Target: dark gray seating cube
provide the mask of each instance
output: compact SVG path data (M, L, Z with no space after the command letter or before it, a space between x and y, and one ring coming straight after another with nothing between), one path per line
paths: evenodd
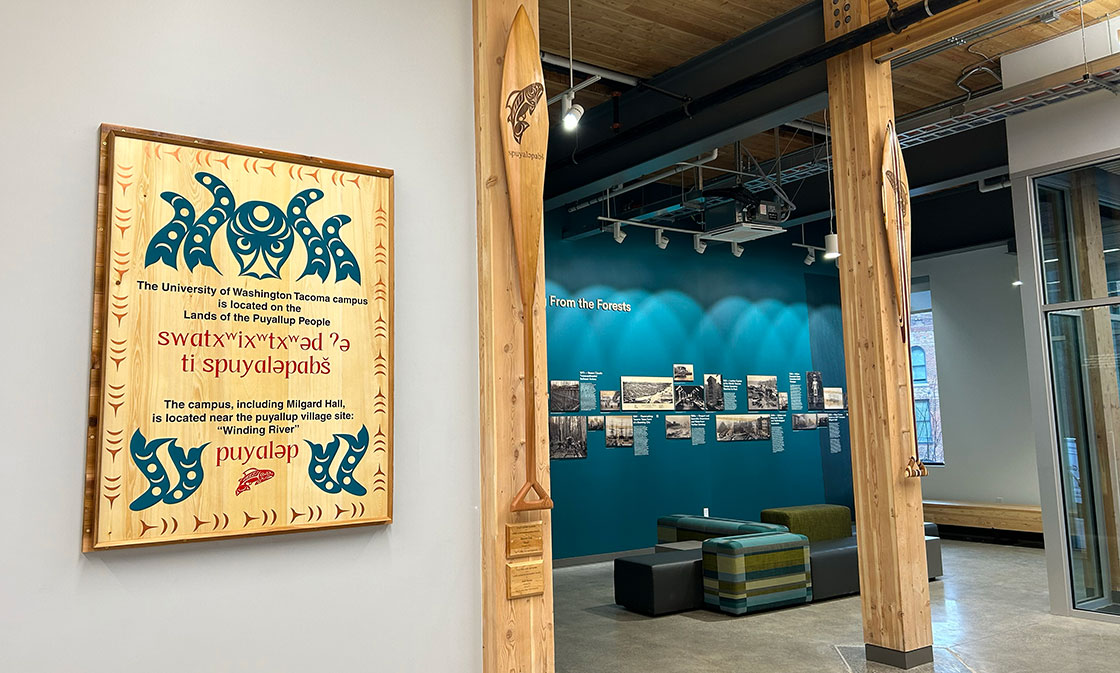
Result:
M615 602L630 610L652 616L703 608L703 589L702 551L698 550L674 551L617 558L614 567Z
M812 570L813 590L814 601L855 594L859 593L858 552L856 537L810 543L810 566ZM929 579L939 578L944 574L940 539L929 534L931 529L936 533L936 525L927 523L925 540L928 572Z

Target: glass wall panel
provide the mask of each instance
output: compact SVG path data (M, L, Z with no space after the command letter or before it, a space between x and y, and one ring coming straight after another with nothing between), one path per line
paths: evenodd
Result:
M1120 161L1039 178L1036 182L1037 215L1041 246L1040 250L1044 304L1120 296Z
M1120 162L1112 162L1039 178L1035 182L1037 222L1041 245L1042 295L1049 343L1056 439L1072 597L1075 608L1120 615L1120 496L1120 370L1117 357L1120 340L1120 307L1113 298L1120 295ZM1074 300L1091 306L1072 309L1060 305Z

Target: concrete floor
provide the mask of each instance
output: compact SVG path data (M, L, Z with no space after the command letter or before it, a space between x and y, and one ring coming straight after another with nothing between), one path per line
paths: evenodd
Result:
M703 610L651 619L614 606L611 562L555 570L556 673L731 673L855 673L898 670L864 662L859 596L844 598L766 613L735 617ZM1049 615L1044 556L1041 550L951 541L942 542L946 577L930 585L936 662L911 670L920 673L1090 673L1120 670L1120 625Z

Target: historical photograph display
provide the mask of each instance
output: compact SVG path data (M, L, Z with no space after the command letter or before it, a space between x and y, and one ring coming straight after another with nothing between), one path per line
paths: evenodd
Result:
M717 441L723 442L742 441L771 440L770 417L767 415L716 415L716 427Z
M694 380L694 368L692 364L674 364L673 369L673 380L677 382L690 382Z
M708 411L722 411L724 408L723 383L721 374L704 374L703 379L705 406Z
M666 439L691 439L691 420L689 415L665 415L665 421Z
M621 395L619 390L601 390L599 394L600 398L600 411L621 411Z
M827 410L843 410L845 406L844 392L842 388L835 388L827 387L823 389L824 393L824 408Z
M587 427L588 431L604 431L604 416L600 415L587 416Z
M676 411L702 411L706 409L705 400L704 387L697 385L679 385L674 388L674 407Z
M752 411L776 411L780 409L780 403L778 395L776 376L769 376L747 375L748 409Z
M587 429L586 416L549 416L549 448L550 458L555 460L570 459L582 459L587 457Z
M815 430L818 426L818 414L814 413L796 413L792 415L792 430Z
M632 447L634 443L633 420L632 416L608 416L605 420L605 444L607 448Z
M570 380L552 380L550 384L549 412L579 412L580 406L579 381Z
M817 416L817 427L829 427L830 419L828 413L818 413Z
M811 411L825 410L824 390L822 376L819 371L810 371L806 373L806 397L807 409Z
M789 408L789 394L786 392L778 392L779 400L779 411L787 411Z
M634 376L621 378L622 407L623 411L641 411L674 410L673 382L671 377L645 377Z

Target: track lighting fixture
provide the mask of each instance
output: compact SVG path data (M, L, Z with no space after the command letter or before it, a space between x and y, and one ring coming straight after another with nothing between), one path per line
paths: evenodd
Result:
M573 103L575 94L572 92L563 96L562 103L562 125L565 130L571 132L577 128L584 113L584 109L582 105Z
M695 234L693 237L694 241L694 250L699 254L703 254L707 247L708 243L702 240L699 234Z
M621 223L615 221L612 225L612 234L615 242L620 244L624 241L627 236L627 234L622 230Z
M743 246L736 242L730 242L731 251L732 255L737 258L741 257L743 253Z
M831 233L825 236L825 251L822 257L826 260L833 260L838 258L841 254L839 249L838 240L838 235L834 233Z
M1023 285L1023 281L1017 279L1012 282L1012 286L1014 287L1018 287Z
M657 247L663 250L667 247L668 243L668 239L665 235L663 229L656 229L654 239Z
M816 261L816 250L810 247L806 256L803 261L806 266L812 266Z

